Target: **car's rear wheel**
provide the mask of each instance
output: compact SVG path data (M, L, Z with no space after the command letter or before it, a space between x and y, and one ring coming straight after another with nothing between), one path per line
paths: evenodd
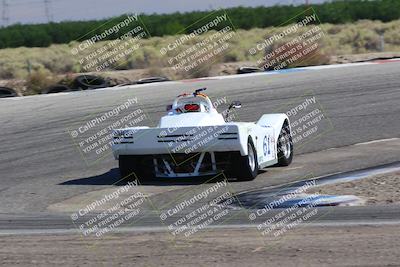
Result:
M148 180L154 177L153 170L152 162L152 158L148 156L140 156L121 155L119 158L119 167L121 180L122 179L129 181L138 180L141 182Z
M120 175L121 179L128 180L134 180L136 179L135 172L135 161L134 157L124 155L120 155L122 156L119 156L119 167Z
M278 158L278 166L287 166L291 164L293 157L293 143L289 125L286 120L285 122L278 138L278 154L277 152Z
M239 156L238 164L233 163L236 165L237 180L242 181L249 181L255 179L258 173L258 166L257 153L252 140L250 136L248 139L248 155L244 156Z

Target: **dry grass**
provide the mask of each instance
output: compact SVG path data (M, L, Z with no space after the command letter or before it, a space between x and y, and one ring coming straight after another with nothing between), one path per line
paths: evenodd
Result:
M26 48L4 49L0 50L0 79L26 79L28 90L37 94L55 80L52 76L71 72L74 73L95 71L94 68L85 70L79 62L79 58L71 55L70 49L78 44L74 42L64 45L53 45L47 48ZM332 56L377 52L381 51L381 33L385 42L384 51L400 52L400 20L385 23L365 20L351 24L339 25L326 24L320 25L326 34L316 54L300 64L305 65L327 64ZM172 78L194 78L208 75L212 66L195 68L191 71L176 71L166 70L168 63L168 57L162 56L159 52L161 48L174 41L179 36L167 36L162 38L156 37L140 41L142 47L107 69L123 70L147 68L150 76L168 76ZM248 49L272 34L281 32L283 28L267 28L263 29L238 30L236 36L228 41L230 49L213 62L218 63L240 62L242 61L255 62L261 55L251 56ZM202 35L194 38L179 48L181 52L206 37ZM93 51L106 46L107 42L96 43L92 48L85 51L86 55Z
M45 69L40 69L33 72L29 75L28 76L26 80L26 85L27 91L33 94L39 94L45 90L50 86L55 84L59 82L56 76L52 74L49 70Z

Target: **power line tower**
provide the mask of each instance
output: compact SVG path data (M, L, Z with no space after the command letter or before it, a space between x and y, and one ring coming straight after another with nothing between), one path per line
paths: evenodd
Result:
M51 22L53 20L53 16L51 12L51 0L44 0L45 14L46 17L48 22Z
M4 27L8 25L9 23L9 7L8 0L2 0L2 27Z

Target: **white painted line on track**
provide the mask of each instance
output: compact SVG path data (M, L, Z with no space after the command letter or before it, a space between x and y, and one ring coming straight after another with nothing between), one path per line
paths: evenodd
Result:
M344 220L340 221L306 222L298 226L302 228L313 227L332 227L355 226L383 226L400 225L400 220ZM26 229L4 230L0 230L0 236L13 235L35 235L58 234L74 234L81 235L80 229L72 228L68 228L64 229ZM153 227L121 227L117 229L114 229L112 233L146 232L163 232L171 230L164 226L157 226ZM254 224L243 224L209 225L202 228L208 230L221 229L248 229L252 228L256 229L258 224L256 223Z
M389 141L400 141L400 138L390 138L386 139L382 139L374 140L366 142L359 143L353 144L357 146L362 145L366 145L371 144L384 142Z

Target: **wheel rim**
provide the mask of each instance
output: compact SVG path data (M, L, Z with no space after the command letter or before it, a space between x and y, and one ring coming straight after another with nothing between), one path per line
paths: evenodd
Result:
M248 148L248 156L249 166L252 171L256 170L255 169L255 154L252 146L249 143Z
M281 150L285 158L289 158L291 153L291 144L288 137L282 136L280 139L281 146Z

